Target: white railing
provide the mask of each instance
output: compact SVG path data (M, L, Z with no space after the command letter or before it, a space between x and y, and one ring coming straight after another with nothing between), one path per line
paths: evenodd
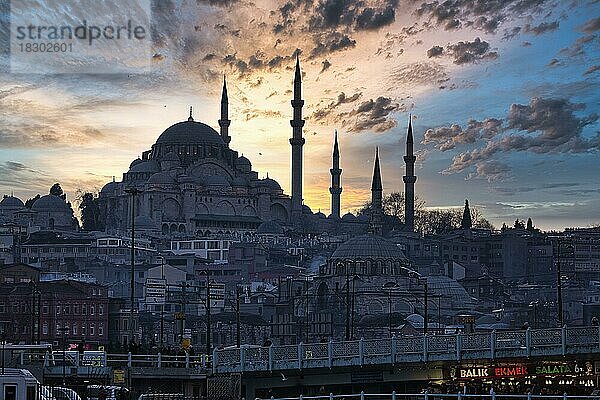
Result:
M357 394L336 395L332 394L326 395L306 396L279 398L272 397L268 398L257 398L254 400L334 400L338 399L355 400L598 400L598 395L580 396L570 396L565 393L562 395L532 395L531 393L514 395L515 394L485 394L487 395L457 393L453 394L426 393L414 394L402 394L394 392L385 394L371 394L362 392Z
M600 326L568 327L552 329L543 329L465 334L395 337L386 339L364 340L303 344L267 347L215 349L213 353L213 372L221 373L323 368L401 363L406 362L455 361L481 359L497 359L517 357L548 356L560 356L570 354L583 354L600 353Z

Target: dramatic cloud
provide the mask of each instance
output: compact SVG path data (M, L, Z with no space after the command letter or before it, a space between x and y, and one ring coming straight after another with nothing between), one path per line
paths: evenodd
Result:
M398 0L379 0L372 2L367 6L365 2L355 0L351 1L339 0L321 0L312 10L309 26L311 30L326 30L343 26L352 27L357 30L374 30L390 24L395 20L395 12L398 5ZM298 8L291 3L287 3L284 9L280 9L281 13L284 18L289 16L290 11Z
M600 149L600 132L589 138L582 136L583 127L598 122L598 115L594 113L581 117L574 115L586 108L584 104L573 103L566 99L553 99L533 98L528 105L512 104L504 121L492 119L479 123L475 121L464 130L457 126L436 128L425 133L424 143L434 143L440 149L449 150L459 143L475 143L478 133L482 139L487 135L485 147L455 155L451 166L443 172L453 173L462 171L472 166L477 166L476 175L480 176L485 171L489 171L491 167L482 165L482 163L489 163L497 153L526 152L541 154L548 153L578 153L595 152ZM496 179L506 172L494 164ZM528 134L512 133L500 136L501 131L525 132ZM489 137L498 138L490 141Z
M330 102L326 107L317 109L310 118L316 121L322 121L328 117L336 108L344 104L352 103L356 101L361 97L362 93L358 92L349 97L342 91L337 97L336 101ZM333 120L333 122L338 122L337 116Z
M399 66L393 69L391 74L391 78L395 84L408 86L413 85L429 85L442 83L448 80L448 76L443 66L433 62L418 62Z
M356 40L351 39L348 35L333 31L315 38L315 47L310 51L309 58L311 59L326 54L354 47L356 46Z
M554 21L549 23L543 22L536 26L532 26L529 24L525 25L523 32L528 33L535 35L541 35L545 33L557 30L559 27L559 21Z
M467 41L462 41L452 45L447 46L448 53L454 57L454 63L460 65L460 64L473 63L482 60L491 59L495 59L499 56L497 52L491 52L489 43L478 38L471 42Z
M384 97L379 97L375 100L371 99L362 103L347 115L351 118L342 124L351 132L359 132L367 130L372 130L375 132L384 132L396 126L397 122L388 116L394 112L400 110L400 105L392 101L392 99Z
M600 65L593 65L595 66L590 66L584 73L584 75L589 75L594 73L600 71Z
M428 58L437 57L442 55L443 53L443 47L435 45L427 51L427 54Z
M426 17L433 26L442 27L447 30L455 29L461 26L470 27L484 31L488 33L495 33L503 21L510 17L532 15L542 10L542 5L546 2L542 0L453 0L441 1L436 0L429 2L424 2L417 8L416 13L418 17Z
M502 121L494 118L490 118L483 121L470 120L467 124L467 127L464 129L458 125L454 124L449 127L440 127L433 129L428 129L424 135L423 144L435 144L439 150L444 151L453 149L460 144L471 144L482 138L489 139L499 134L502 130Z
M466 178L468 180L480 178L485 179L490 182L504 181L510 177L510 170L509 166L504 163L496 161L483 161L475 164L475 171L468 174Z

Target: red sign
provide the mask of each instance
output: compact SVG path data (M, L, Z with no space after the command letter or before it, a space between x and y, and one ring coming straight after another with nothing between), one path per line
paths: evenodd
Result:
M520 366L496 367L494 369L493 376L498 378L505 377L511 377L524 376L528 374L527 367L522 365Z

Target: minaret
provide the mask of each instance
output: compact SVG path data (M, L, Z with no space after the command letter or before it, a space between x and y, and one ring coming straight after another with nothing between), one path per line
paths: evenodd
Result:
M341 176L342 170L340 167L340 158L339 151L337 129L335 133L332 161L332 168L330 169L331 177L331 186L329 189L331 196L331 215L335 218L340 218L341 198L340 198L342 190L341 183Z
M472 219L468 201L466 198L461 223L461 229L463 229L467 230L472 228Z
M224 142L228 147L231 140L228 130L231 122L228 118L228 98L225 75L224 77L222 90L221 105L221 117L218 121L220 128L220 134Z
M292 138L289 139L292 149L292 180L291 185L292 189L291 204L291 211L292 219L298 222L302 214L302 206L303 162L303 147L305 140L302 136L302 129L305 122L302 118L302 109L304 102L301 98L301 74L298 53L296 56L296 63L294 83L294 96L291 102L293 109L293 118L290 122L293 132Z
M414 174L414 166L416 159L414 155L413 142L412 121L412 117L409 117L409 123L406 142L406 155L404 156L405 166L405 176L402 177L405 184L405 227L407 230L414 231L414 201L415 196L414 185L417 179L417 178Z
M376 154L371 188L372 196L371 202L372 206L369 230L372 233L376 235L382 235L383 218L382 199L382 190L383 192L381 177L379 157L378 148L376 148Z

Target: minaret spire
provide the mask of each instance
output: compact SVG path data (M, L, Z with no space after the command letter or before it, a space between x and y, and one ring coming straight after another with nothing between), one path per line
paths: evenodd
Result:
M405 228L410 231L414 231L414 206L415 196L414 185L417 179L414 173L414 166L416 159L414 152L414 143L412 125L412 116L409 116L409 122L406 143L406 155L404 156L405 166L405 175L402 177L405 184Z
M333 149L332 164L332 168L330 169L331 177L331 186L329 189L331 196L331 215L335 218L340 218L341 208L341 194L342 190L341 183L341 176L342 170L340 167L340 158L338 140L338 135L337 130L335 130L334 143Z
M192 114L193 110L192 106L190 106L189 113L188 121L194 121Z
M461 224L461 229L463 229L467 230L472 228L472 219L470 211L469 204L468 200L466 198L465 203Z
M380 166L378 146L376 150L371 190L372 196L371 203L372 207L371 214L369 231L376 235L382 235L383 219L382 194L383 191L382 184Z
M292 179L291 214L294 221L299 222L302 214L302 205L303 201L302 197L303 175L303 147L305 140L302 135L302 129L305 122L302 118L302 109L304 102L301 97L301 72L298 52L296 55L296 64L294 82L293 84L294 88L293 100L290 101L293 108L293 118L290 122L293 131L292 136L289 141L292 148L292 169Z
M218 121L220 128L220 134L224 142L228 147L231 140L228 129L231 123L228 117L228 95L227 93L226 78L224 74L223 80L223 84L221 102L221 116Z

